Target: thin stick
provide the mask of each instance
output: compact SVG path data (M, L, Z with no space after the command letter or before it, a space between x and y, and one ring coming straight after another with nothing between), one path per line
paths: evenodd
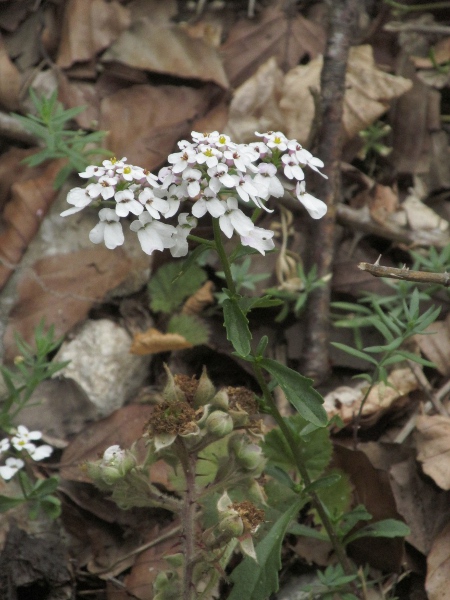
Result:
M411 271L406 267L400 268L386 267L378 264L379 260L376 263L372 264L364 262L359 263L358 268L363 271L367 271L372 275L376 277L385 277L395 279L427 284L438 284L446 287L450 287L450 274L446 272L444 273L434 273L419 271Z

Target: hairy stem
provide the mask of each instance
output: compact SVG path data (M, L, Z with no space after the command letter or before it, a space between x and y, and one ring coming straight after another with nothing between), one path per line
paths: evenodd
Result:
M193 578L195 563L195 528L196 506L195 475L195 456L190 454L182 439L179 436L175 442L186 481L186 490L181 511L181 519L183 530L183 543L184 563L182 600L192 600L195 589Z

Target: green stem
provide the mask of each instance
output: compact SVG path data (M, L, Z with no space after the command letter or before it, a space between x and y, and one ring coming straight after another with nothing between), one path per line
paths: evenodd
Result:
M264 400L287 442L292 453L297 468L304 483L305 487L309 487L312 482L306 467L300 454L297 450L297 446L291 431L281 415L271 394L264 378L262 370L258 363L254 362L252 365L255 376L262 391ZM332 523L318 495L314 492L309 493L313 504L318 513L339 561L345 573L348 575L354 574L354 570L336 533Z
M224 272L227 285L229 290L233 295L236 294L236 287L232 275L229 261L222 242L221 236L221 232L218 219L213 219L213 225L214 235L216 250L219 256L220 261Z
M195 235L189 234L188 236L188 240L194 242L204 245L212 249L215 249L215 245L212 241Z
M262 391L265 402L286 440L291 450L296 465L305 486L310 486L312 482L306 467L300 454L297 450L297 446L291 431L281 415L265 381L262 370L257 361L254 361L252 366L256 379ZM312 502L320 517L335 551L337 557L345 573L349 575L354 573L352 566L338 537L331 521L324 506L315 492L309 492ZM221 234L218 219L213 219L214 235L217 251L225 276L228 288L233 294L237 292L233 280L229 261L221 240Z

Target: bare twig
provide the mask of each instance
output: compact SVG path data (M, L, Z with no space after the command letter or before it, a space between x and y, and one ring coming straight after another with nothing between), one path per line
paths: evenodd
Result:
M340 196L341 183L339 166L342 148L342 120L346 70L349 51L352 42L355 38L359 0L336 0L331 4L330 15L330 30L321 78L321 96L322 114L318 145L318 154L326 165L324 170L329 179L321 179L316 188L317 195L328 204L328 214L317 223L313 230L315 242L311 257L318 269L318 277L327 279L332 270L335 236L336 205ZM304 370L317 381L321 381L327 376L329 369L328 355L330 286L330 281L315 291L311 299L306 329L306 348Z
M450 287L450 274L446 272L444 273L434 273L419 271L411 271L405 266L401 268L386 267L379 265L379 258L376 263L372 264L364 262L359 263L358 268L361 270L369 272L372 275L376 277L383 277L428 284L438 284L446 287Z

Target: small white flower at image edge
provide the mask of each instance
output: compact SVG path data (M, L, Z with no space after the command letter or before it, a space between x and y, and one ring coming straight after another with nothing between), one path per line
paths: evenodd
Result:
M19 470L23 468L24 464L25 464L23 460L11 457L6 459L5 464L6 465L0 466L0 477L7 481L11 479Z

